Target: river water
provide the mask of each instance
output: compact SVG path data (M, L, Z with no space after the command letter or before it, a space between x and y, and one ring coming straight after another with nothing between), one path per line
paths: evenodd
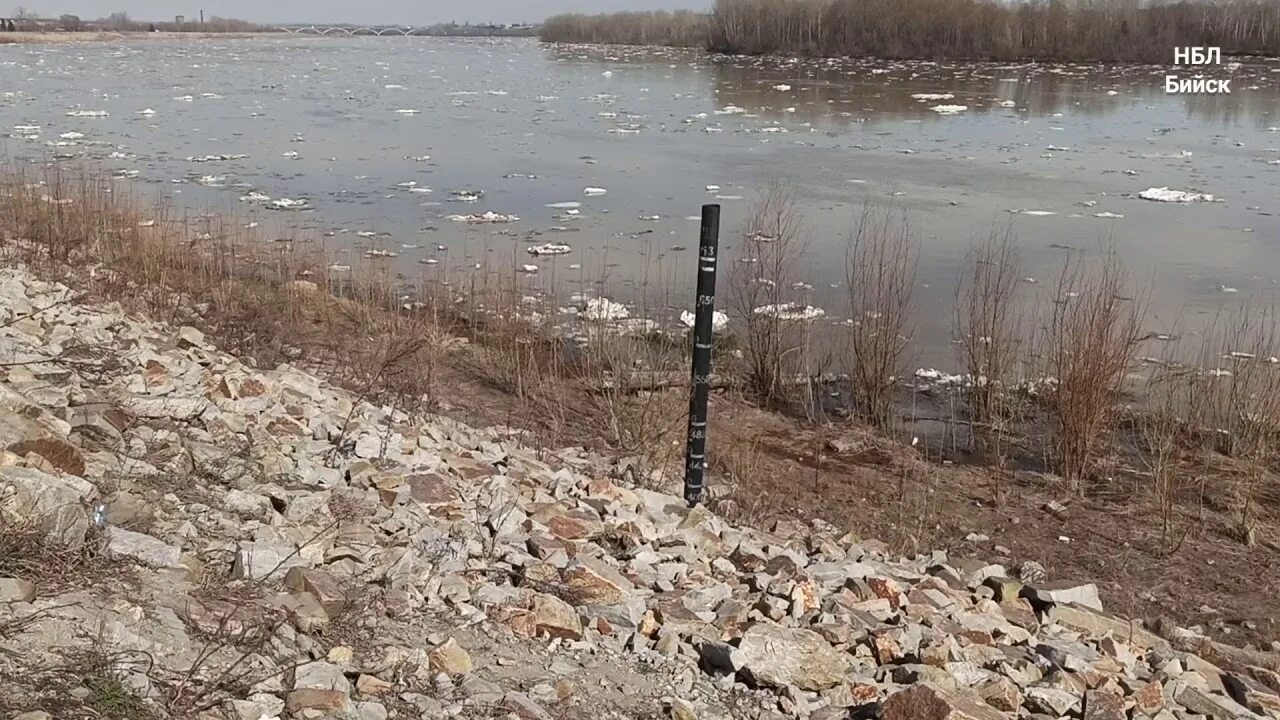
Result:
M527 39L349 38L272 37L252 40L0 47L0 139L0 152L22 159L93 160L127 177L141 197L164 196L191 208L236 211L263 221L299 225L354 255L384 249L405 277L465 270L478 264L510 275L514 264L539 266L521 277L530 290L567 293L587 280L624 303L644 293L673 317L690 304L700 204L721 202L726 260L739 260L738 230L753 198L773 179L788 183L804 208L807 245L795 278L814 286L800 298L828 311L821 324L841 321L845 256L850 227L866 203L890 203L907 211L920 246L916 361L924 365L954 366L949 340L955 277L966 249L995 226L1011 223L1039 293L1069 252L1095 253L1104 240L1118 249L1151 296L1153 331L1244 303L1269 302L1280 276L1280 63L1256 59L1205 69L1209 77L1232 77L1230 96L1165 95L1162 79L1169 67L947 63L714 57L688 50L543 45ZM1159 187L1214 195L1214 202L1168 203L1140 199L1139 192ZM519 216L517 222L475 226L447 216L491 212ZM565 242L573 252L553 258L526 255L528 245ZM263 197L306 201L305 210L272 211ZM473 203L452 194L484 191ZM950 114L933 109L950 105L967 108Z

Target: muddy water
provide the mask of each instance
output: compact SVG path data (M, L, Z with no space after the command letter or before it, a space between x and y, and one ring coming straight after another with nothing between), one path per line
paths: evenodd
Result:
M969 243L996 225L1012 222L1025 256L1028 292L1041 293L1068 252L1091 253L1109 239L1150 287L1154 331L1226 306L1269 300L1280 277L1280 63L1257 60L1209 69L1210 76L1233 78L1231 96L1166 96L1161 80L1169 68L718 58L691 51L543 46L532 40L266 38L207 42L0 47L0 139L0 152L21 158L92 159L121 174L144 197L163 195L192 208L235 209L263 222L301 225L354 256L382 249L407 277L464 271L477 265L510 275L513 264L538 266L521 277L530 290L565 294L599 278L613 298L632 302L642 294L674 318L686 304L694 266L698 209L704 201L724 204L727 257L738 260L735 233L752 198L773 178L789 182L805 207L807 248L794 277L814 287L801 298L828 311L821 324L841 321L844 254L850 225L866 201L906 208L921 246L917 363L942 367L955 365L948 340L956 270ZM1214 195L1216 201L1181 204L1142 200L1137 193L1159 187ZM447 217L490 212L519 216L510 224L470 225ZM573 252L553 258L528 256L525 247L544 242L566 242ZM305 210L272 210L262 197L306 201ZM484 191L473 203L452 193ZM966 107L949 115L932 108L950 105Z

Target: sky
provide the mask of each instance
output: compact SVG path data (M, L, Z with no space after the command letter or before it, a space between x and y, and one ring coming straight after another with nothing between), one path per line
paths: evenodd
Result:
M5 14L19 6L46 17L68 13L91 19L122 11L137 19L146 20L170 19L179 14L195 19L204 10L206 17L216 15L266 23L278 23L303 21L321 23L354 22L362 24L397 24L420 25L450 21L480 23L538 22L550 15L561 12L612 12L622 10L641 10L687 8L704 9L710 6L711 0L264 0L9 0L0 6L0 14Z

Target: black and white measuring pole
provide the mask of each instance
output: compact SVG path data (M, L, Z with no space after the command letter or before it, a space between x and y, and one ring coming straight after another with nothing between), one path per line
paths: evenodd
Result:
M707 464L706 457L708 406L711 374L714 327L714 304L718 251L720 204L708 204L702 206L692 365L692 383L690 401L684 496L691 508L701 500L704 489L704 475Z

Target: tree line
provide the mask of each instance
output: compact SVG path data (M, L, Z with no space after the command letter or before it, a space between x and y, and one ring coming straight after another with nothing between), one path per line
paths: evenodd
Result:
M709 37L710 19L708 15L690 11L625 12L601 15L567 14L557 15L547 19L541 27L539 35L542 40L550 42L593 43L695 47L706 46Z
M781 54L815 56L876 56L893 58L1018 60L1034 59L1172 62L1174 46L1218 46L1227 54L1280 55L1280 3L1273 0L1184 0L1180 2L1148 2L1144 0L1033 0L1012 4L990 0L717 0L710 15L687 12L622 13L609 15L562 15L548 19L540 36L547 41L694 46L732 54Z

